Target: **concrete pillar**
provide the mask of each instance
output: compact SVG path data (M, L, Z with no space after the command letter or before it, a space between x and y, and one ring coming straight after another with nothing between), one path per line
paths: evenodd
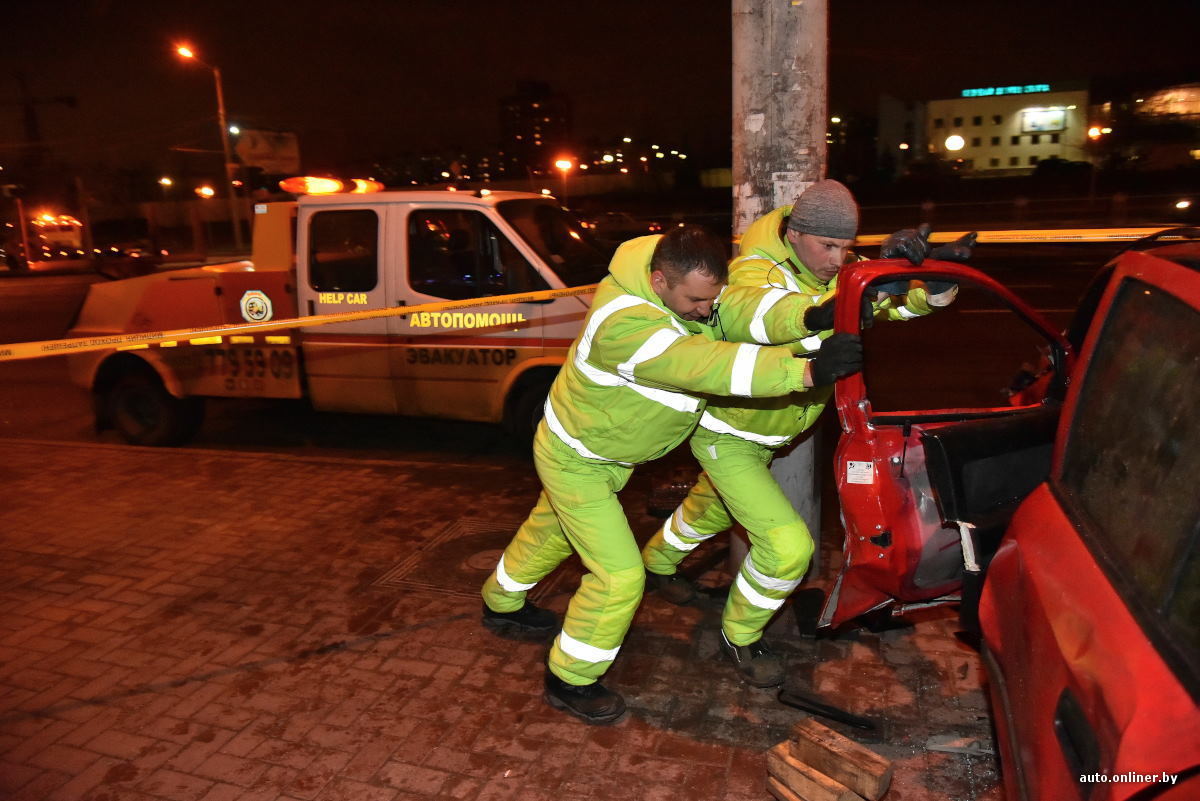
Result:
M804 188L824 175L826 166L828 23L827 0L733 0L733 161L734 235L740 235L755 219L774 208L791 203ZM815 443L810 436L776 458L771 470L818 541L820 533L820 497L816 484ZM745 553L745 545L734 538L731 544L731 561L738 566ZM818 573L819 546L809 576Z

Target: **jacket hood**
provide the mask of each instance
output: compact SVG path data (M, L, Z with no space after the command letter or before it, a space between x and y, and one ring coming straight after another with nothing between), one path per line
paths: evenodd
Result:
M787 261L804 283L814 286L822 286L828 283L816 277L795 252L790 243L782 233L784 222L793 207L789 205L778 208L756 220L743 235L740 251L743 255L752 252L771 259L776 262Z
M652 289L649 281L650 271L650 262L661 235L648 235L635 238L622 243L616 251L609 265L609 272L617 284L627 292L659 306L663 305L661 300Z
M650 283L650 263L656 247L662 235L647 235L628 240L619 246L610 263L609 270L610 277L622 290L645 300L667 313L693 333L697 333L703 324L695 321L684 320L674 313L653 290Z

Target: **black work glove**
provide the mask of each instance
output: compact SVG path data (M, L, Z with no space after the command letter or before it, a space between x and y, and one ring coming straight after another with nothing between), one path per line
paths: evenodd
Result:
M836 296L832 296L821 304L812 306L805 311L803 318L804 327L813 332L834 329L834 312Z
M813 332L834 329L834 315L835 297L830 298L821 304L810 307L804 314L803 323L805 328ZM872 327L874 319L874 309L871 300L866 292L861 297L860 324L864 329Z
M934 246L929 254L929 258L938 260L956 262L965 262L970 259L979 233L973 231L960 237L952 242Z
M951 242L935 246L931 250L929 255L930 259L962 263L970 259L979 233L972 231ZM940 295L955 286L953 282L934 280L925 281L927 290L930 295Z
M931 226L927 223L922 223L917 229L902 229L888 236L882 244L880 254L880 258L907 258L913 265L920 265L925 258L930 255L930 246L928 239L931 232Z
M839 332L824 340L817 354L811 361L811 376L814 386L823 386L832 385L837 379L861 371L863 362L862 338L855 334Z

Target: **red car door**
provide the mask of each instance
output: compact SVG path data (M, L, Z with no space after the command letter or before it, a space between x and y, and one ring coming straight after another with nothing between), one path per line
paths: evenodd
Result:
M908 322L879 322L863 332L866 361L863 372L838 381L835 395L842 432L835 456L836 479L846 533L841 571L818 622L833 628L864 613L889 606L959 601L966 575L970 598L977 598L982 571L1017 503L1047 476L1071 347L1047 320L993 279L964 265L927 261L918 268L902 260L875 260L845 268L839 278L837 330L859 332L858 312L863 294L875 286L895 287L905 281L948 281L960 287L954 304ZM1057 372L1045 398L1018 406L1003 390L1013 373L1044 360ZM969 616L975 604L963 604Z

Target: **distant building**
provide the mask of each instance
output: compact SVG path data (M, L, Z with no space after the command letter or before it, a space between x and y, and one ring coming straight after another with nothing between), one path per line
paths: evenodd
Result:
M1086 161L1089 123L1088 91L1080 86L1064 84L1025 84L964 89L959 97L929 101L926 105L924 124L925 152L952 161L958 161L965 170L980 174L1019 174L1032 172L1040 161L1054 157L1070 161Z
M541 172L552 170L555 159L570 146L572 117L569 98L563 94L553 92L547 83L526 81L518 84L516 93L500 100L500 116L501 148L507 155L507 165L510 170Z
M1138 115L1189 121L1200 120L1200 84L1193 83L1164 88L1147 94L1145 98L1138 98L1135 111Z
M925 116L926 108L923 102L903 100L883 94L879 99L878 107L877 156L882 167L892 173L903 169L908 163L926 152Z

